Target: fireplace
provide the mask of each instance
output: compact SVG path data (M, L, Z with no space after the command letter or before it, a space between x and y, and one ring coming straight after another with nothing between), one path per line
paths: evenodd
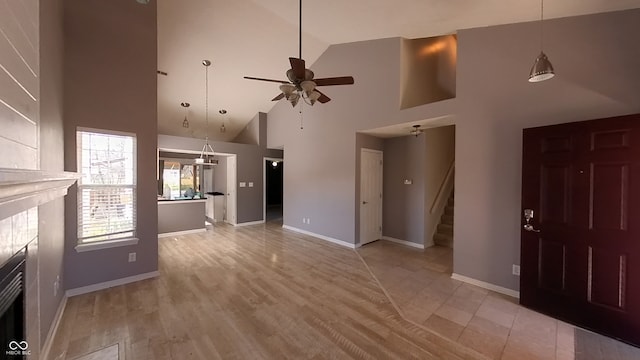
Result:
M28 349L28 343L26 342L25 319L24 283L25 275L25 250L23 249L7 261L0 269L0 358L15 359L24 359Z

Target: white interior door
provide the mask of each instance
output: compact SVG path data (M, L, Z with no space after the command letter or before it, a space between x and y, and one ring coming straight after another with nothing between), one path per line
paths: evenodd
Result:
M227 159L227 188L226 201L225 222L235 225L237 224L237 210L236 206L237 192L237 160L236 156L229 156Z
M383 153L377 150L361 149L360 183L360 244L362 245L382 238L382 195L383 173Z

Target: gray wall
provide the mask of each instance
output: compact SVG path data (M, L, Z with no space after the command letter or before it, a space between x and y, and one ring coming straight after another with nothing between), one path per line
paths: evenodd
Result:
M251 145L260 145L260 119L261 117L266 119L266 113L258 113L245 127L232 142Z
M389 237L422 245L428 247L433 245L433 234L440 220L441 211L430 212L432 207L454 158L455 142L455 126L445 126L427 129L420 136L406 136L388 139L384 139L383 202L383 235ZM407 185L403 184L405 179L412 180L413 184ZM445 200L449 194L445 194Z
M384 143L383 139L369 135L360 133L356 133L356 174L356 180L355 199L354 203L355 209L355 233L354 238L356 242L360 242L360 197L361 175L360 171L361 161L361 149L367 149L383 151Z
M189 202L162 201L158 202L158 233L160 234L185 231L205 228L205 201L193 200Z
M545 52L556 69L557 77L545 82L533 84L527 82L528 71L539 52L539 22L463 30L458 33L458 74L457 79L458 117L456 121L456 190L454 256L454 272L511 289L519 289L519 278L511 274L511 265L520 263L521 178L522 128L606 117L640 112L640 9L545 21Z
M140 240L137 245L78 253L74 248L77 244L77 213L76 206L77 186L70 188L65 204L66 228L65 261L65 289L71 289L158 270L156 153L157 145L157 76L156 72L157 44L156 1L143 6L134 1L64 0L64 15L65 55L64 68L64 103L65 119L64 126L65 170L76 171L76 128L83 127L121 131L137 134L137 236ZM137 252L137 262L128 263L129 252Z
M384 140L383 197L383 235L393 238L423 245L425 237L424 219L425 215L425 180L426 170L425 135L417 136L406 136L388 139ZM405 178L413 181L411 185L404 185Z
M348 242L355 242L355 207L356 189L355 132L390 125L456 113L456 190L454 256L454 272L511 289L518 289L519 278L511 275L511 264L519 263L520 221L520 183L521 131L527 127L640 112L640 69L637 65L640 57L639 37L640 9L545 21L545 48L559 75L550 81L537 84L527 83L528 72L539 51L539 22L461 30L458 34L456 85L457 98L400 110L400 38L332 45L311 67L318 77L353 74L356 85L327 88L325 92L333 101L304 110L304 130L299 130L299 113L286 102L280 102L269 112L268 146L286 148L284 224ZM311 217L311 224L301 224L302 216Z
M258 221L263 220L263 157L283 158L283 154L282 150L274 150L265 148L264 146L222 142L210 142L215 152L237 155L237 182L253 182L255 187L249 187L241 188L237 185L237 223ZM158 147L162 149L182 150L191 151L201 151L204 140L198 139L172 136L168 135L158 135ZM215 186L219 179L215 174L220 165L214 167L214 190L219 191ZM260 118L261 128L266 127L266 120L263 114ZM266 134L266 129L260 131Z
M64 171L63 116L63 13L62 0L40 1L40 92L41 96L40 105L40 170L59 172ZM38 249L40 300L40 339L44 342L64 294L64 284L63 267L65 234L64 229L64 199L60 198L40 206L38 210L39 228ZM55 296L53 292L54 284L58 276L60 277L60 289Z
M273 148L283 147L286 151L286 166L284 170L284 224L290 226L351 243L356 243L356 151L356 132L406 122L433 118L451 113L455 100L447 100L400 110L400 88L401 38L392 38L330 46L316 62L310 66L318 77L353 75L355 85L327 87L323 92L332 99L329 103L303 107L304 129L300 129L299 108L294 109L285 101L278 102L268 114L268 147ZM311 218L311 224L302 224L302 216Z

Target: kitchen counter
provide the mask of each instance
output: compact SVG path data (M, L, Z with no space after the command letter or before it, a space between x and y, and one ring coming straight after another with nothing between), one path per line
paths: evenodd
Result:
M158 233L159 237L174 236L191 233L206 231L205 222L205 207L206 199L177 198L172 200L166 199L158 199Z
M158 198L158 204L169 204L174 203L172 204L178 203L182 203L201 202L205 202L207 198L203 198L194 198L196 199L188 198L178 198L170 199Z

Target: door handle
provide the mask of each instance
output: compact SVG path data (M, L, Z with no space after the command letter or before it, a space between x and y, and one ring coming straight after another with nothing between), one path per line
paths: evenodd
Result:
M525 231L528 231L538 233L541 231L536 229L535 229L533 225L529 223L534 217L534 210L532 209L524 209L524 211L523 211L526 222L523 227Z
M525 224L524 226L524 230L527 231L538 233L541 231L536 229L530 224Z
M365 205L369 202L366 201L362 201L362 204Z

